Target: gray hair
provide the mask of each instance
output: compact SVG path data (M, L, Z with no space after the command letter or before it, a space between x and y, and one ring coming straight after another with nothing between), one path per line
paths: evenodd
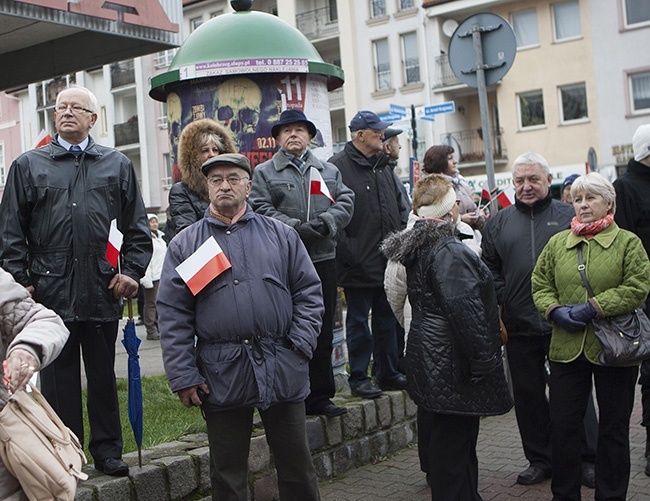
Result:
M210 142L214 143L217 147L220 153L225 153L225 148L224 143L222 137L215 132L210 130L206 130L201 136L202 146L209 144Z
M513 173L518 165L533 165L537 164L541 166L546 176L550 176L550 169L548 163L544 157L540 154L535 152L527 152L520 155L514 160L512 168Z
M58 104L62 93L68 90L78 90L86 94L89 103L89 107L92 111L96 113L98 109L98 102L96 96L88 89L84 87L76 85L72 85L69 87L59 92L56 99L56 103Z
M612 204L611 212L614 214L616 210L616 193L612 183L599 173L595 172L591 172L577 178L571 186L571 194L572 200L579 192L586 192L602 196L605 201Z

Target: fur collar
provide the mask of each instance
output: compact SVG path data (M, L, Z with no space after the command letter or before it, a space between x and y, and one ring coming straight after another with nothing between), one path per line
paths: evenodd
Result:
M388 236L382 243L380 248L383 254L390 260L396 261L405 266L422 254L429 251L438 244L444 240L457 235L457 231L453 224L434 219L419 219L411 229L407 229L399 232L395 232Z
M190 189L196 193L203 199L207 201L209 200L206 180L201 171L200 151L202 146L201 135L207 131L212 131L222 138L225 151L222 153L236 153L237 150L231 134L229 130L210 119L202 119L190 123L183 130L180 137L178 149L178 153L179 157L178 166L181 173L181 179Z

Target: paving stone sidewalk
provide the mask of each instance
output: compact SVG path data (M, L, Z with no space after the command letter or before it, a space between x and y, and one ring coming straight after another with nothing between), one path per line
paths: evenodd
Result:
M516 483L517 475L528 466L522 450L514 412L501 416L482 419L477 449L479 462L479 491L484 501L507 501L511 500L548 501L552 499L550 480L534 486L523 486ZM413 446L383 461L355 469L343 476L320 485L322 501L375 501L380 500L403 501L421 501L431 499L430 491L426 483L424 474L420 472L417 448ZM645 446L645 429L638 424L641 419L641 398L638 390L631 422L631 475L627 501L650 501L650 478L644 474L645 461L643 457ZM582 499L588 501L594 500L594 490L582 487Z

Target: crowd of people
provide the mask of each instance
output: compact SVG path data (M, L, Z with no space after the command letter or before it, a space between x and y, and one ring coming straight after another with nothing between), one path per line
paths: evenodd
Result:
M491 215L476 205L471 188L459 172L454 148L435 144L424 154L424 176L413 188L412 200L396 174L402 132L370 110L359 111L350 122L351 141L326 162L309 151L318 127L299 109L284 110L271 132L279 148L270 160L254 167L236 148L231 132L208 118L190 123L180 135L178 164L183 178L170 189L166 231L159 229L158 215L146 212L133 165L123 153L97 144L89 134L97 119L97 99L87 88L70 87L57 95L55 110L56 135L50 144L19 156L10 167L0 209L0 273L4 378L0 385L0 407L40 369L42 392L63 420L84 443L80 366L83 359L88 382L89 449L96 469L113 477L130 474L124 461L114 368L117 327L123 312L120 300L144 293L143 319L148 340L160 340L164 365L171 388L185 407L201 406L208 430L212 499L245 500L254 408L259 411L274 458L281 500L318 500L320 494L306 434L306 414L332 419L349 411L335 402L332 349L337 293L341 288L347 308L345 322L351 396L374 399L391 390L406 390L416 404L420 463L434 499L479 500L477 446L481 416L501 415L514 407L527 465L516 481L528 486L550 478L554 500L580 499L580 486L595 488L595 499L625 500L630 474L629 426L637 381L642 385L643 425L648 431L646 455L650 457L650 359L640 365L608 366L598 361L601 348L591 321L650 306L650 201L650 124L639 127L633 138L634 155L625 174L613 184L598 173L570 176L563 182L561 201L552 197L549 163L538 153L523 153L512 164L515 204ZM20 488L0 462L0 498L20 499ZM112 225L124 235L117 268L107 257L106 248Z

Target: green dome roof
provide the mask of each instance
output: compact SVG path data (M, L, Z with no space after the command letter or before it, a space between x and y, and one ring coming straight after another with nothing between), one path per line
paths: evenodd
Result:
M316 49L300 31L276 16L256 11L244 11L217 16L204 23L189 36L179 49L167 72L152 78L150 96L158 101L165 101L170 89L164 87L181 81L179 69L198 63L210 63L222 61L279 58L307 59L309 73L327 76L327 86L330 91L343 85L343 71L337 66L324 62ZM213 76L221 76L217 73Z

